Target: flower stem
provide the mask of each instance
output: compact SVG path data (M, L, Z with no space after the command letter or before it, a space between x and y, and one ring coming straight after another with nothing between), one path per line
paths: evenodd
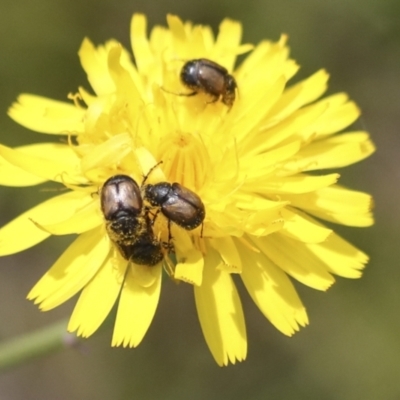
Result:
M36 358L38 358L62 349L72 347L78 340L75 335L69 334L66 330L67 320L63 320L46 327L30 333L24 334L18 337L0 343L0 372L16 366L23 364Z

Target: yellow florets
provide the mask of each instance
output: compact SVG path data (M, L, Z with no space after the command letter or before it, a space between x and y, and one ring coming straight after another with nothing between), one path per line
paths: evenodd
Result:
M239 274L247 290L262 313L283 333L290 336L308 323L306 311L289 277L318 290L326 290L334 281L333 274L350 278L359 277L368 257L322 224L320 219L356 227L372 225L371 196L336 185L340 174L312 172L346 166L368 157L375 149L366 132L340 133L359 117L358 107L342 93L318 100L327 88L328 74L323 70L293 85L289 83L299 67L290 57L285 35L277 42L264 41L256 46L241 44L241 24L230 20L222 21L216 39L210 28L182 22L177 16L167 16L168 28L155 27L147 37L145 16L137 14L132 18L131 37L134 63L128 51L114 40L96 48L87 38L83 42L78 55L95 94L91 94L82 88L72 96L74 104L59 102L31 95L21 95L8 112L15 121L38 132L69 136L69 144L48 143L16 149L0 146L0 155L4 160L2 176L12 174L21 185L32 185L48 180L60 182L72 190L36 207L0 230L0 252L4 255L30 247L52 234L78 233L78 237L28 295L44 310L53 308L82 291L68 328L85 337L92 334L104 320L119 297L119 304L112 345L135 346L140 343L154 316L161 288L161 267L136 266L117 256L106 233L97 195L93 196L110 176L122 173L133 178L140 186L144 177L158 162L163 161L150 175L148 183L176 182L193 191L202 199L206 209L205 225L189 231L171 223L175 255L165 259L169 273L176 279L193 284L198 314L205 338L216 361L221 365L245 359L247 348L246 329L240 301L231 273ZM239 86L232 107L200 90L198 94L186 96L190 91L179 78L185 62L205 58L227 69ZM168 222L161 214L152 228L160 241L168 240ZM248 57L236 68L236 56L248 52ZM30 237L21 239L18 233L23 231Z

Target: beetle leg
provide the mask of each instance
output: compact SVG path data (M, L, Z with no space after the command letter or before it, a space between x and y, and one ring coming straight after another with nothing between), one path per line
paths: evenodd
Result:
M220 96L218 95L210 95L213 97L212 100L206 102L206 104L212 104L217 102L220 98Z
M176 95L181 96L190 97L198 94L198 92L196 91L189 93L175 93Z
M147 208L146 212L152 216L153 218L151 222L152 226L153 226L158 215L160 211L159 208L154 214L149 210L151 209Z
M199 93L197 92L199 91L194 91L189 93L185 93L179 92L180 93L170 91L162 87L161 88L162 90L167 93L179 96L184 96L188 97L193 96Z
M173 238L172 239L171 230L171 221L172 220L168 219L168 242L170 246L171 244L171 242Z

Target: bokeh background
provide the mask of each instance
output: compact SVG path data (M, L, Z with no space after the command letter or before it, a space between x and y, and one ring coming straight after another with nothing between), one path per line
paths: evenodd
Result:
M282 32L289 34L292 55L302 67L299 78L308 76L323 66L331 73L330 92L346 91L361 107L363 115L354 127L369 130L379 150L369 159L342 171L341 183L374 194L376 223L371 229L337 228L340 233L370 255L371 260L361 281L340 279L326 294L297 285L312 323L291 338L285 337L268 323L242 289L242 295L248 330L249 348L247 361L220 369L210 355L203 338L196 315L192 290L188 285L165 281L156 317L145 339L137 349L110 349L111 329L105 329L76 349L65 350L0 374L0 400L141 399L255 399L400 400L400 215L399 167L400 141L400 2L396 0L279 0L190 0L128 0L1 0L0 8L0 142L13 146L46 139L17 125L7 117L6 110L20 92L29 92L63 100L80 85L89 86L79 64L77 51L84 36L89 36L97 45L112 37L129 47L129 25L132 12L145 12L149 17L149 26L165 23L166 12L175 13L196 23L209 24L216 28L224 17L242 20L244 27L244 42L256 43L264 38L278 39ZM41 313L24 296L63 250L72 238L51 238L44 243L22 253L0 259L0 342L36 329L70 315L75 299L51 312ZM0 226L51 194L43 188L17 189L0 187Z

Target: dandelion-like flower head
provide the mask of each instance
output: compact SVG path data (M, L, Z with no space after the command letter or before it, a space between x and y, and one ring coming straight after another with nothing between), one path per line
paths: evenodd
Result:
M137 14L132 17L131 36L133 56L115 40L97 47L85 38L78 53L94 94L81 87L66 103L28 94L22 94L8 112L12 119L26 127L45 134L60 135L60 139L13 149L0 145L0 184L15 186L35 185L49 180L58 182L68 190L27 211L0 230L0 255L11 254L33 246L51 235L78 234L77 238L27 295L43 310L52 309L81 292L67 328L86 338L96 331L118 300L118 306L112 344L133 347L140 343L150 325L159 300L163 267L173 279L193 285L197 311L206 342L219 366L244 359L248 349L243 311L232 275L238 275L257 306L277 329L289 336L308 323L306 311L293 286L292 279L318 290L327 290L334 281L334 275L350 278L359 278L368 257L324 225L320 220L360 227L372 225L370 195L338 186L339 174L320 172L347 166L368 157L375 148L364 131L341 132L360 116L357 107L343 92L320 99L327 87L328 75L323 69L292 86L289 82L300 67L290 58L285 35L277 42L264 41L255 46L241 43L241 24L227 19L222 22L216 39L209 27L184 23L176 16L167 16L168 28L154 26L148 38L145 16ZM107 231L99 195L105 182L114 175L128 175L141 186L146 176L146 183L175 182L199 196L206 211L203 223L191 231L170 221L161 213L151 220L154 237L162 243L173 242L163 249L163 261L154 266L135 264L124 258ZM189 60L205 60L215 63L235 81L234 98L227 101L204 90L195 93L180 80L182 68ZM237 55L246 54L244 61L235 69Z

